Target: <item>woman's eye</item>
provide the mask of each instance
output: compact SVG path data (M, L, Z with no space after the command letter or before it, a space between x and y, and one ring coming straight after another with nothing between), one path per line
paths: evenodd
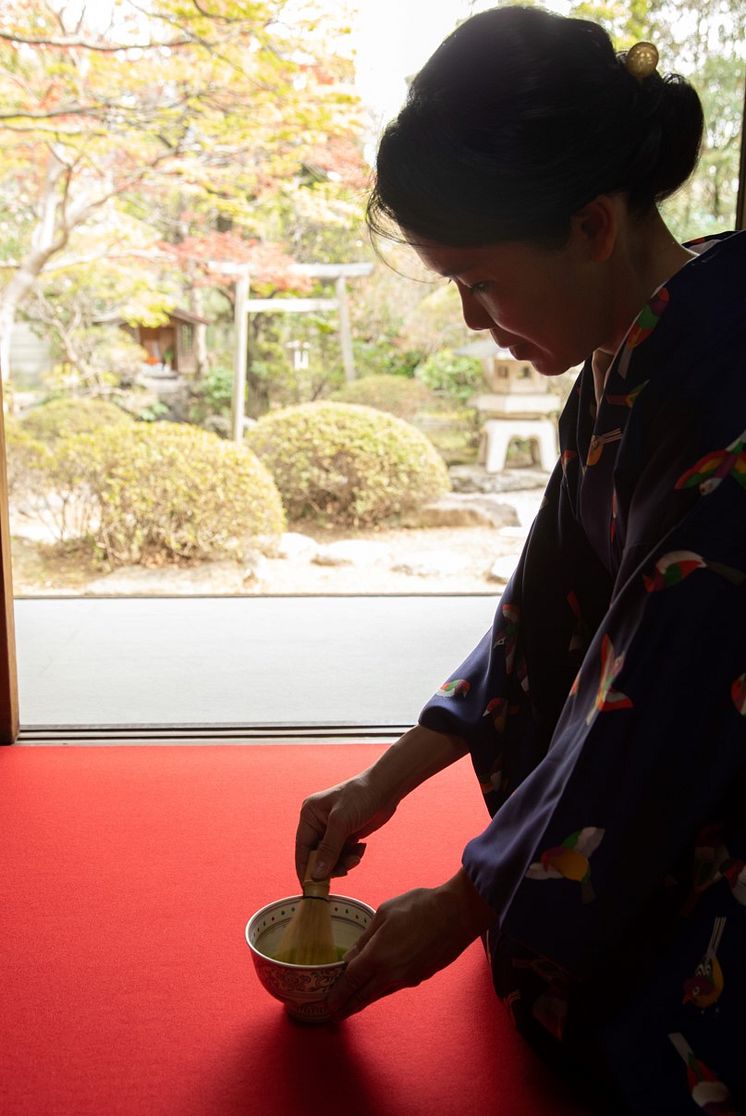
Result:
M468 289L471 294L478 294L483 292L487 289L488 285L488 281L482 281L476 283L469 286Z

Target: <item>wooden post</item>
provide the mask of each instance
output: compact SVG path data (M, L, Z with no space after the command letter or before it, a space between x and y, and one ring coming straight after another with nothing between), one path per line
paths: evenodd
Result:
M746 230L746 84L744 90L744 109L742 118L741 133L740 165L739 170L739 182L737 198L735 228L739 230Z
M346 280L344 274L340 274L336 280L336 288L339 317L341 350L346 381L351 382L355 380L355 374L354 357L346 285Z
M232 437L237 444L243 444L244 427L245 397L247 370L248 320L246 305L248 300L250 279L248 272L239 276L236 284L234 320L235 324L235 350L232 407Z
M0 387L0 582L2 591L0 597L0 745L9 745L15 742L19 729L19 713L12 574L6 452L2 400L2 390Z

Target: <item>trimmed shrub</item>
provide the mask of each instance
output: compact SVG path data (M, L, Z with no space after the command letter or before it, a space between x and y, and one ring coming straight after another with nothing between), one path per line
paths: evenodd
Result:
M221 555L242 556L250 539L279 535L285 527L281 498L267 470L248 449L223 441L215 435L183 424L160 423L117 426L60 440L47 465L47 480L62 501L72 496L79 512L76 522L86 524L91 538L111 565L128 564L159 565L170 561L203 559Z
M389 374L378 374L368 376L347 384L332 395L331 400L373 407L392 414L410 422L422 408L433 402L433 395L423 383L410 378Z
M452 350L444 349L430 355L417 369L415 373L416 378L437 394L444 395L462 404L466 402L481 389L485 387L483 368L482 364L478 359L468 356L455 354Z
M265 415L246 435L247 443L265 463L274 477L290 519L316 518L327 523L365 527L393 520L448 491L450 487L446 467L434 447L422 433L405 421L369 407L335 402L303 404Z
M105 400L88 398L66 398L54 400L38 405L21 417L20 421L23 431L45 445L51 445L60 438L79 434L92 433L102 428L115 426L122 427L132 425L133 419L127 413L115 404Z
M4 427L6 454L8 495L11 504L22 510L24 503L38 495L38 483L49 461L49 450L24 429L19 420L7 414L4 418Z

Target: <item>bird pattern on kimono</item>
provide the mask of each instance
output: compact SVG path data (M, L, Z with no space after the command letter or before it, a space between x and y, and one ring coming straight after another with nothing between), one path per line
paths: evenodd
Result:
M733 898L742 906L746 906L746 861L739 858L728 858L721 866L721 871L731 890Z
M606 393L605 398L608 405L615 406L624 406L631 409L634 405L638 398L649 382L645 381L629 392L622 394L614 394Z
M632 700L624 693L613 688L614 683L623 669L625 657L624 653L617 655L609 635L604 635L601 648L601 675L595 699L587 715L587 723L591 722L597 713L629 708L633 706Z
M604 829L595 827L585 827L566 838L561 845L545 849L540 855L539 861L530 865L526 874L527 878L535 880L564 879L580 883L582 902L591 902L595 896L591 883L591 871L590 858L603 839Z
M616 428L604 434L593 435L590 442L586 461L586 466L590 467L596 465L600 460L605 447L621 440L622 436L622 432L621 428Z
M724 577L736 586L746 582L746 572L726 566L721 563L708 561L701 555L688 550L667 552L655 563L655 574L651 577L643 575L643 582L648 592L653 592L669 588L678 584L696 571L707 569Z
M650 299L638 316L627 335L619 364L618 373L621 379L625 380L628 374L632 357L638 347L647 340L660 321L670 302L670 294L667 286L662 286Z
M733 703L735 707L741 715L746 716L746 672L737 677L733 682L731 686L731 695Z
M711 452L699 459L695 465L680 476L676 483L676 490L697 486L703 495L710 495L727 478L731 476L746 490L746 431L745 431L724 449Z
M724 974L718 958L717 953L726 923L726 917L716 917L708 946L692 977L685 980L683 1003L693 1003L697 1008L708 1008L716 1004L720 997L724 986Z
M458 678L447 681L440 686L438 693L443 696L456 698L461 697L465 697L469 692L471 685L468 679L462 678Z
M503 623L499 625L494 635L493 648L502 647L505 655L505 668L507 674L512 674L515 657L518 637L520 617L520 609L514 604L506 603L501 605L501 612L503 619Z
M669 1035L670 1040L686 1064L687 1081L692 1099L708 1116L741 1116L734 1104L732 1096L728 1088L703 1061L695 1056L683 1034L677 1032Z

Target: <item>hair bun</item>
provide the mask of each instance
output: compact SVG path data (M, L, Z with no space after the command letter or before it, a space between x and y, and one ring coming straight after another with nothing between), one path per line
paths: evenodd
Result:
M677 74L669 74L664 78L654 73L640 83L637 105L642 133L642 141L629 166L629 184L628 189L631 206L642 210L654 203L659 203L674 193L689 177L697 163L701 146L704 126L702 107L698 96L691 86Z

